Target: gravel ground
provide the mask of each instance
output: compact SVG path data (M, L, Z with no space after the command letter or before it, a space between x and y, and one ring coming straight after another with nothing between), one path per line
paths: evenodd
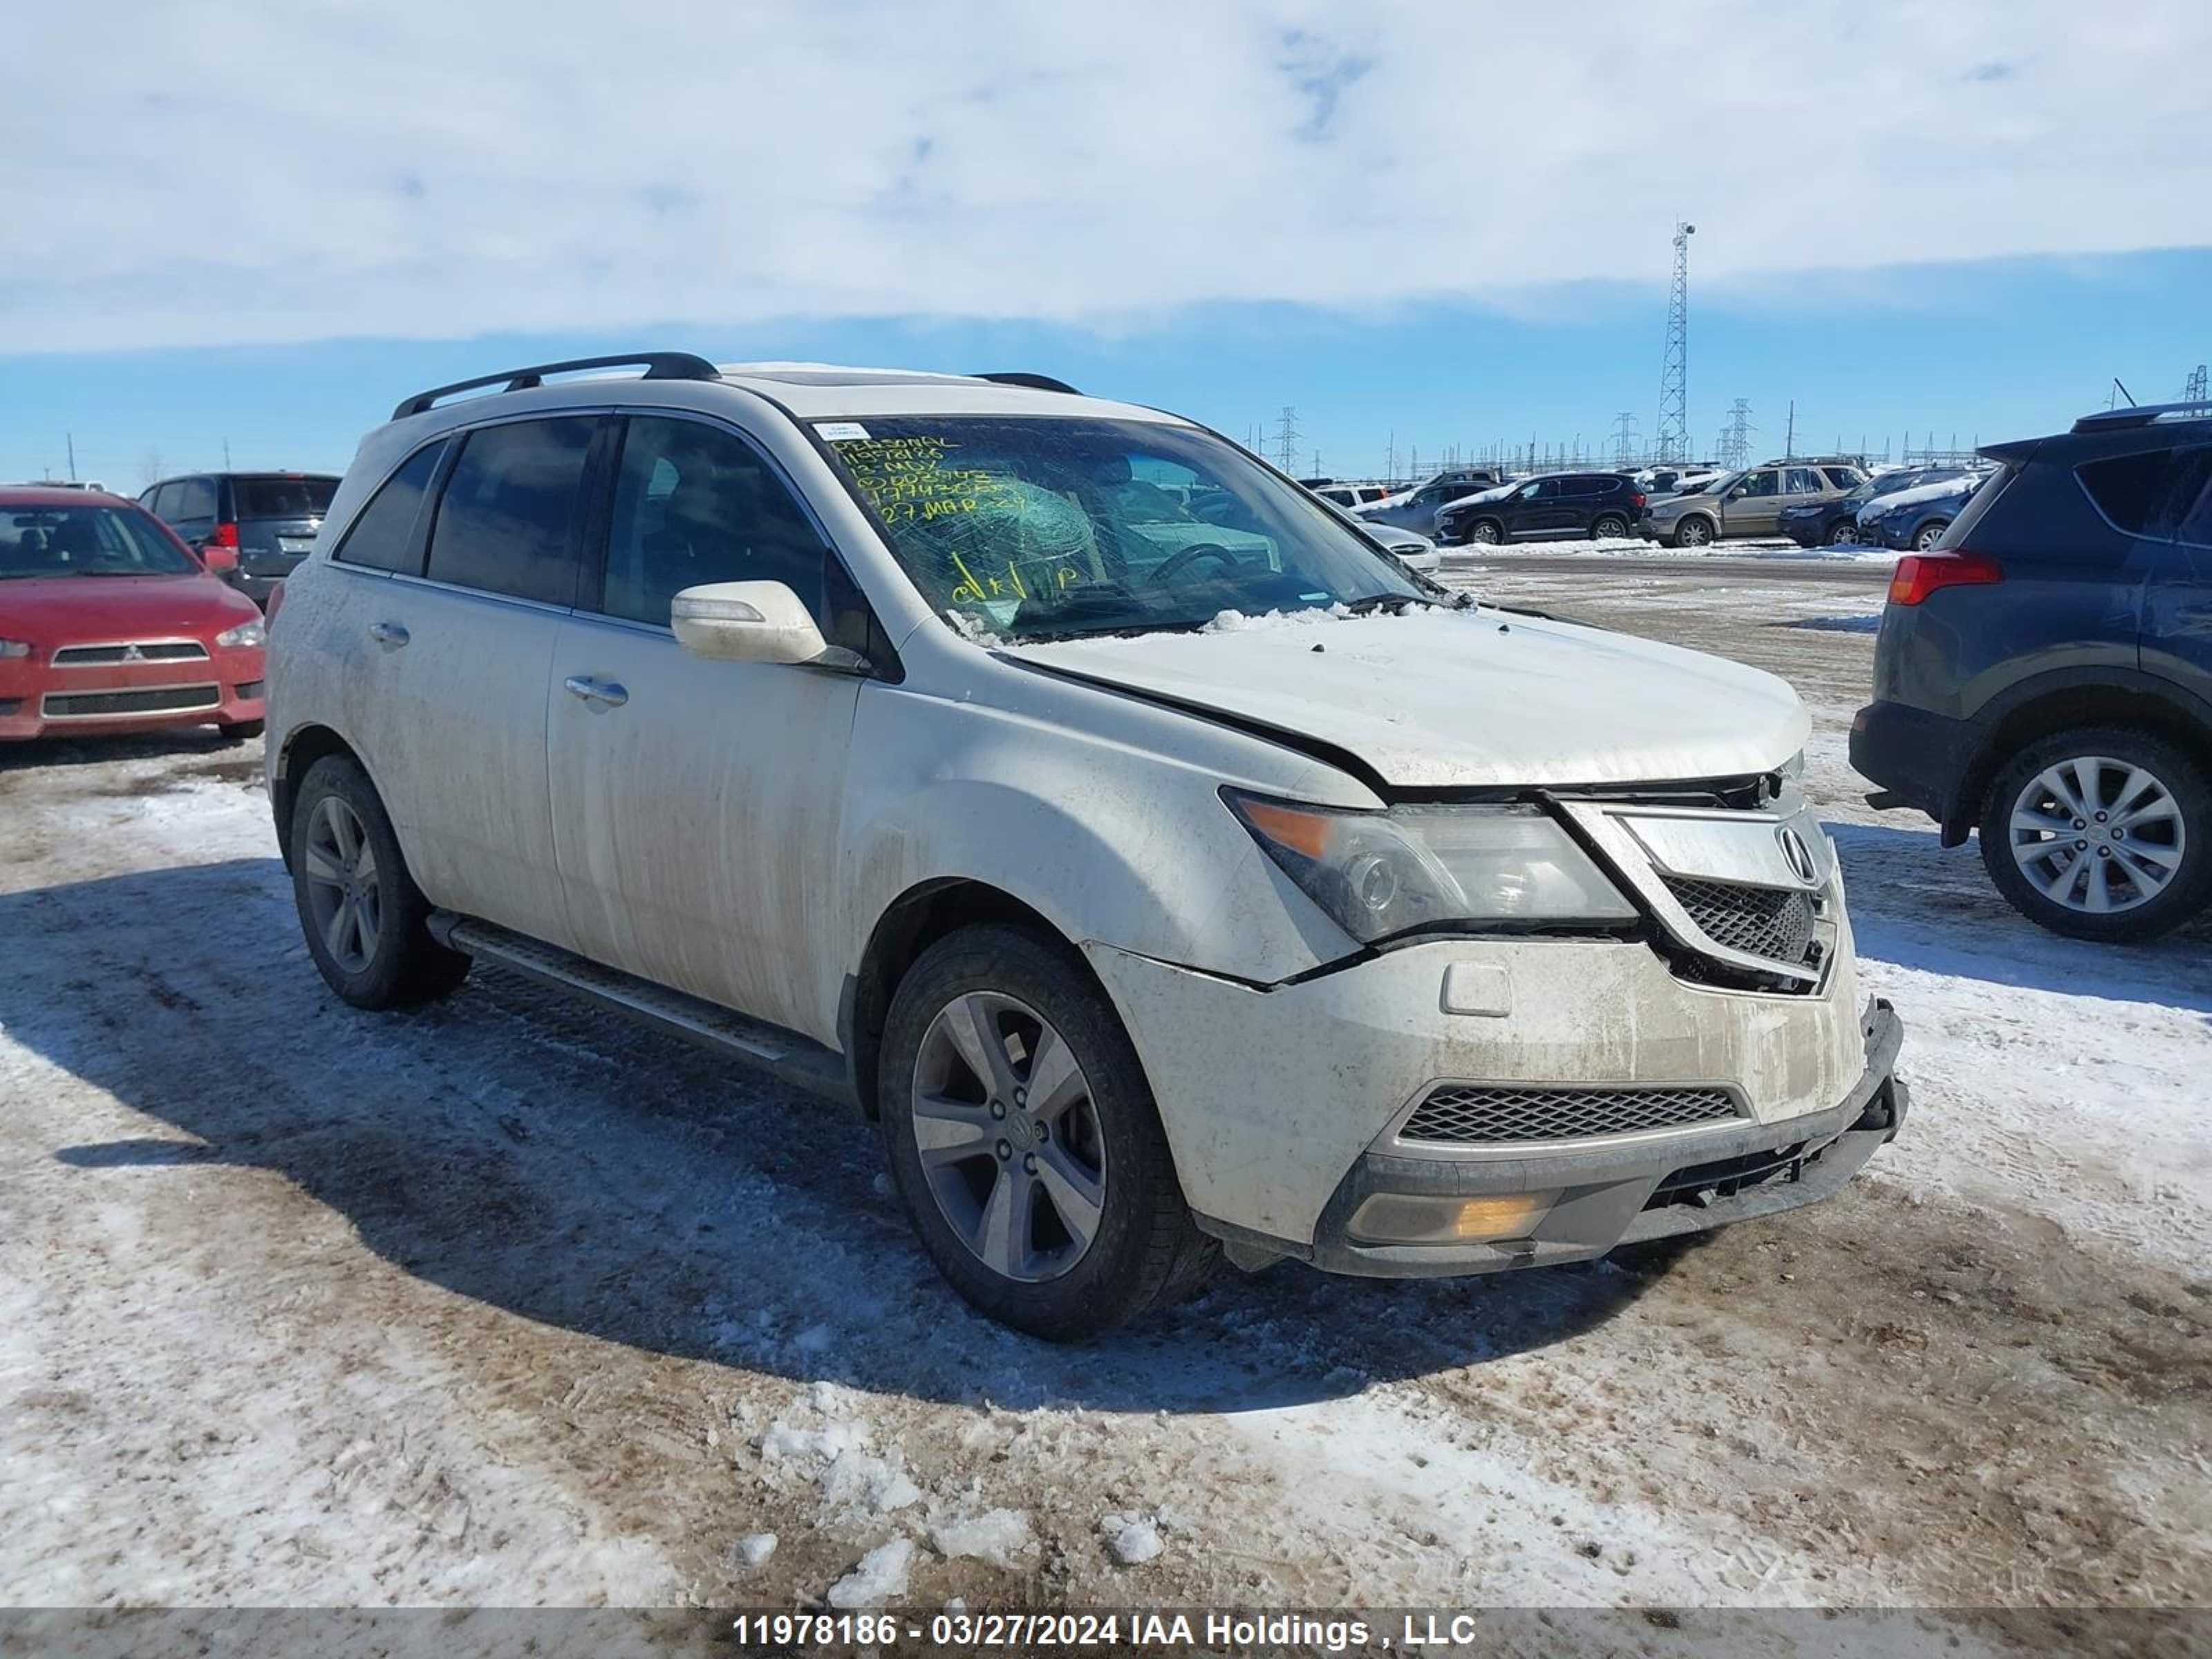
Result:
M1506 552L1445 571L1487 596L1721 651L1788 676L1814 713L1808 780L1842 847L1869 982L1905 1013L1915 1117L1844 1196L1817 1208L1583 1268L1439 1284L1369 1284L1280 1266L1096 1346L1045 1348L976 1320L938 1282L892 1202L866 1127L702 1054L483 970L447 1003L404 1017L359 1016L327 996L300 945L258 784L258 749L192 735L0 753L0 1599L13 1604L819 1604L843 1581L908 1604L1267 1605L2176 1606L2212 1600L2212 1177L2199 1112L2212 1054L2212 934L2107 951L2042 936L1995 899L1971 849L1941 853L1923 823L1867 810L1844 763L1844 732L1866 684L1883 569L1776 560L1559 559Z

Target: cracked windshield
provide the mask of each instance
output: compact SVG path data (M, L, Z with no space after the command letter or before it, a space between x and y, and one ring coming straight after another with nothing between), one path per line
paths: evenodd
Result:
M822 430L886 527L895 556L933 607L975 631L1028 640L1198 627L1229 610L1254 615L1342 605L1357 607L1424 598L1415 584L1323 507L1216 437L1149 422L1033 417L948 417L823 423Z

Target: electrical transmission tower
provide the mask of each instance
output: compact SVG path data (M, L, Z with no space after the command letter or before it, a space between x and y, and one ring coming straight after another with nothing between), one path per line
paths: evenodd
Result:
M1625 468L1631 464L1636 454L1637 419L1632 411L1622 410L1614 418L1613 452L1614 465Z
M1738 398L1732 403L1729 411L1729 423L1723 434L1717 459L1724 467L1740 469L1748 465L1749 434L1754 429L1749 421L1751 409L1747 399Z
M1694 224L1678 221L1673 239L1674 259L1655 450L1657 461L1678 463L1690 459L1686 406L1687 259L1688 238L1695 233Z
M1285 405L1280 410L1276 430L1277 462L1280 470L1286 474L1296 473L1296 457L1300 439L1295 406Z
M2183 397L2184 403L2203 404L2208 401L2208 365L2200 362L2190 374L2185 383Z

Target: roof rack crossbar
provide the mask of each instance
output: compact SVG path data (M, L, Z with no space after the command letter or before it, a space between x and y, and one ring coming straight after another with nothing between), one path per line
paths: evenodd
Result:
M446 397L494 385L511 392L538 387L546 375L609 368L644 366L643 379L710 380L720 379L715 366L694 354L681 352L647 352L572 360L513 369L436 387L405 399L397 406L392 419L398 420L427 411Z
M1082 396L1072 385L1053 377L1026 371L979 372L971 377L1001 385Z
M2150 424L2167 415L2188 414L2212 416L2212 401L2190 401L2156 404L2131 406L2094 412L2077 418L2072 428L2076 432L2119 428Z

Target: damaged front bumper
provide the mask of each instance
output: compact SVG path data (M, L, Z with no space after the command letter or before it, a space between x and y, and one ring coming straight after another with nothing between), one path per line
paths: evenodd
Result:
M1321 1216L1311 1247L1291 1252L1328 1271L1378 1277L1463 1275L1589 1260L1622 1245L1705 1230L1813 1203L1834 1194L1900 1128L1910 1102L1906 1085L1895 1074L1903 1024L1887 1000L1874 999L1861 1018L1866 1063L1859 1079L1834 1106L1797 1117L1628 1146L1521 1158L1425 1158L1370 1150L1348 1170ZM1550 1195L1516 1236L1477 1242L1401 1243L1361 1237L1362 1217L1377 1213L1376 1200L1426 1201L1445 1211L1455 1206L1508 1216L1498 1202L1528 1194ZM1256 1255L1261 1240L1231 1240ZM1399 1202L1398 1214L1417 1208Z

